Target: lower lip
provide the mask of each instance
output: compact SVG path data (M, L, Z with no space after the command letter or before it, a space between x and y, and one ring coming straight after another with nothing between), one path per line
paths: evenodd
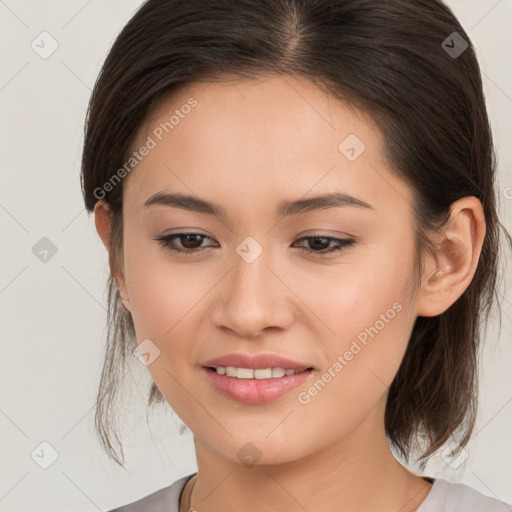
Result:
M314 370L307 370L293 375L276 378L262 379L240 379L219 374L214 370L203 367L210 382L220 393L229 398L236 401L247 404L260 404L269 402L278 398L284 395L305 382L312 374Z

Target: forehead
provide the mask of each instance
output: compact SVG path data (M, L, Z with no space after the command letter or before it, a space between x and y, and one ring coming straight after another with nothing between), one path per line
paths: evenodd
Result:
M273 147L273 142L280 143L288 142L292 146L302 142L304 137L325 137L329 130L337 137L342 135L344 130L352 128L362 137L368 129L372 130L375 124L371 116L353 106L347 101L343 101L306 79L281 75L254 79L231 78L231 80L199 82L183 85L163 98L152 111L144 127L144 135L150 134L151 129L169 121L174 112L180 117L172 121L174 134L186 133L186 127L178 130L178 124L193 125L194 130L204 128L196 135L207 134L210 140L217 134L222 137L231 134L247 134L253 136L245 142L249 147L252 140L265 141ZM379 134L376 130L371 136L379 138ZM215 116L215 129L211 124ZM195 107L189 108L191 102L195 103Z
M162 190L177 191L206 198L215 195L217 202L237 203L237 199L247 206L255 203L257 198L279 202L285 197L300 197L311 191L317 193L341 191L378 203L382 201L382 188L388 188L388 196L397 194L407 201L408 189L391 175L384 157L383 138L370 116L329 94L310 81L285 76L258 79L188 83L162 100L155 108L138 134L134 148L141 147L150 137L155 145L131 173L126 194L137 198L139 206L150 195Z

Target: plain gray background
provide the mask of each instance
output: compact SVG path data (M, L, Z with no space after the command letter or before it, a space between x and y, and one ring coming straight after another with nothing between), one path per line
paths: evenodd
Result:
M0 484L0 511L84 511L106 510L142 497L196 470L192 437L189 431L179 437L177 421L168 410L154 413L150 431L145 422L144 396L151 380L146 370L131 377L134 409L126 412L125 449L128 471L122 470L105 456L94 437L93 424L95 398L100 373L105 335L107 256L94 227L94 220L84 209L79 184L83 124L90 93L102 63L116 35L138 7L141 0L4 0L0 0L0 29L2 64L0 71L1 166L0 221L3 242L0 272L0 320L2 325L0 408L1 453ZM466 460L451 461L439 452L423 473L466 483L484 493L512 503L512 345L512 282L509 268L504 280L510 285L502 289L502 330L498 339L498 316L492 320L484 356L479 418ZM499 185L502 223L512 231L512 75L509 62L512 54L512 0L452 0L448 1L477 48L499 160ZM45 236L52 244L46 263L36 256ZM50 50L53 39L59 47L49 56L40 54Z

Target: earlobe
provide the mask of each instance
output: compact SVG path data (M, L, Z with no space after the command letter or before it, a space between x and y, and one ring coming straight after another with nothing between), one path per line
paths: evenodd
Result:
M131 313L131 311L129 299L126 295L126 289L124 286L121 289L118 282L116 278L116 283L118 288L122 303L123 307L129 312Z
M101 200L96 203L94 210L95 222L96 229L109 254L109 264L110 270L120 294L123 306L127 311L131 312L127 291L125 284L124 278L121 271L115 263L112 252L111 224L110 213L110 206L103 200Z
M101 200L96 203L94 209L94 213L95 223L96 229L104 245L109 252L111 245L110 224L110 207L105 201Z
M470 284L476 270L485 237L485 219L481 203L475 196L469 196L456 201L452 206L450 218L442 236L437 241L436 245L438 249L434 256L428 255L427 271L421 286L417 301L417 315L425 317L437 316L447 310L464 292Z

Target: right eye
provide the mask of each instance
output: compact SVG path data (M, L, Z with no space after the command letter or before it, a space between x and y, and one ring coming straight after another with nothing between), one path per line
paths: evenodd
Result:
M200 252L200 245L204 239L211 238L205 235L198 233L190 233L178 233L156 238L155 240L159 241L161 245L176 253L181 253L185 255L191 255ZM186 248L182 249L175 246L174 243L176 239L180 241L181 246ZM197 247L199 243L199 248Z

